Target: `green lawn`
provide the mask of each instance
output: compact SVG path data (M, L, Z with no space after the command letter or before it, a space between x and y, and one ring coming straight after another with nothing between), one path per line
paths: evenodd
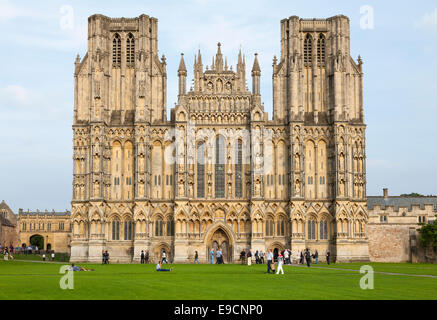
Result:
M326 265L320 265L316 268L284 266L285 275L265 274L266 265L243 266L239 265L171 265L175 268L173 272L156 272L154 265L80 265L89 268L94 268L96 272L74 272L74 290L60 290L59 283L62 276L58 270L63 264L10 261L0 261L0 299L134 299L239 300L270 300L315 299L319 300L336 299L368 299L372 300L389 299L428 299L437 300L437 278L430 278L411 276L375 274L375 290L361 290L359 284L362 275L358 272L361 264L337 264L329 266L340 270L329 270ZM380 264L372 263L375 272L391 272L409 274L437 275L437 266L429 265L395 264ZM343 270L352 268L356 271Z

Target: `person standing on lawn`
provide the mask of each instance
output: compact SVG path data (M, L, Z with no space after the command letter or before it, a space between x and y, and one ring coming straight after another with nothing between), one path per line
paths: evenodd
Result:
M317 250L316 250L314 255L315 257L316 264L318 264L318 257L319 255Z
M141 254L140 256L141 262L139 263L144 264L145 260L144 250L143 251L142 249Z
M214 262L214 248L211 248L210 253L210 264L213 264Z
M305 257L307 264L308 267L310 267L311 261L311 254L308 248L307 248L305 253Z
M271 250L270 249L266 255L267 261L267 273L269 273L270 275L271 265L273 261L273 254Z
M280 253L278 257L278 266L276 274L279 274L280 271L283 275L284 274L283 267L284 262L284 258L282 254Z
M195 250L194 264L199 264L198 256L198 252L196 251Z
M326 254L326 260L328 265L330 265L330 251L328 250Z
M252 254L250 248L249 251L247 255L248 266L251 266L252 262Z

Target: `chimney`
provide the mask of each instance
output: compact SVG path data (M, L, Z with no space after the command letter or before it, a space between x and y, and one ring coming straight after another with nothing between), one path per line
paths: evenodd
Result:
M388 199L389 195L388 197L388 189L386 188L383 189L384 199Z

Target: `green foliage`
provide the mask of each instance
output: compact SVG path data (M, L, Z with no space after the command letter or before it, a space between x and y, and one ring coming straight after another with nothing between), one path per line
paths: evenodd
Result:
M418 193L413 193L409 194L401 194L401 197L425 197L425 196Z
M430 224L419 224L423 227L417 231L419 231L420 235L419 239L424 247L428 247L426 246L431 245L434 247L437 247L437 219L436 219ZM437 214L436 217L437 218Z

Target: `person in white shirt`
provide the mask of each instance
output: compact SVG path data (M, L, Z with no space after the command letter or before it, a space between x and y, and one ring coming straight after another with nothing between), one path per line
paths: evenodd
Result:
M285 249L284 254L285 263L288 263L289 259L288 261L289 257L289 252L290 251L286 250Z
M269 273L270 275L271 265L273 261L273 254L271 250L270 249L266 255L267 261L267 273Z
M51 254L51 258L53 262L55 259L55 255L53 251Z
M168 263L167 259L166 258L166 252L164 251L163 250L161 263Z
M281 253L280 253L278 257L278 266L276 274L279 274L280 271L283 275L284 273L283 268L284 258Z

